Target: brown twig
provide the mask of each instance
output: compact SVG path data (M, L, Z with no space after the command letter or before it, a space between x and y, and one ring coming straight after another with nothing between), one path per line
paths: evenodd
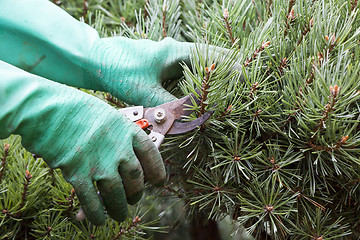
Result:
M74 203L73 205L75 197L76 196L74 188L73 190L72 188L71 193L69 196L70 197L65 199L68 201L68 205L67 214L69 218L71 214L72 209L73 211Z
M327 210L326 209L325 207L313 200L309 198L303 194L299 191L295 191L283 183L281 183L282 185L294 194L298 193L297 199L300 199L300 197L304 197L303 198L311 203L315 206L319 208L323 211ZM280 183L279 179L277 177L276 180Z
M262 111L263 110L259 109L256 111L255 112L253 116L253 118L257 118L261 113Z
M130 231L131 230L137 227L137 225L141 222L141 218L138 216L136 216L133 220L131 224L129 224L129 226L125 228L121 228L121 229L111 240L121 239L123 235L124 235Z
M290 29L290 25L292 25L295 21L296 16L295 15L295 11L293 8L288 15L286 17L286 23L284 31L284 37L286 37L288 32L289 27Z
M295 14L294 9L292 9L295 4L296 0L289 0L289 4L287 13L286 18L286 25L284 31L284 38L287 34L287 30L289 27L290 22L294 20L295 18Z
M325 151L329 153L333 152L334 151L339 151L346 142L349 136L347 134L346 136L342 136L340 140L337 143L336 142L334 147L326 147L319 145L317 145L313 142L308 142L308 146L310 146L313 150L318 151Z
M88 9L89 5L88 0L83 0L83 10L82 8L83 12L82 16L84 17L84 21L86 22L86 19L85 19L88 12Z
M251 90L249 94L251 99L254 99L254 95L258 88L259 83L257 82L256 82L252 85Z
M209 90L211 80L210 77L211 73L213 72L215 68L215 64L212 64L210 68L206 67L205 72L205 76L203 80L203 84L201 89L202 91L201 99L201 103L200 112L202 116L205 112L205 107L208 105L204 102L207 100L208 92L209 94L208 88Z
M106 93L105 97L105 101L106 99L107 101L112 103L119 107L124 108L125 106L121 101L111 95L112 94Z
M272 14L271 12L271 8L273 1L271 0L266 0L267 6L266 5L266 10L269 16L270 18Z
M351 11L349 12L353 12L357 6L358 2L358 0L352 0L351 3Z
M229 105L219 116L219 118L221 118L228 115L232 112L232 105Z
M319 122L315 128L313 132L314 132L313 136L310 139L309 144L313 144L315 140L316 137L320 131L321 130L325 127L325 122L328 118L330 113L334 110L334 107L338 99L340 91L340 86L339 88L336 84L333 88L333 86L330 86L330 94L328 103L325 106L325 110L324 110L322 115L323 115Z
M311 29L313 26L313 17L309 22L309 23L304 29L299 40L298 41L296 46L295 47L294 52L296 48L296 47L300 45L300 44L303 40L304 38Z
M229 13L227 9L225 9L223 13L224 23L225 21L225 27L227 30L229 38L232 44L236 43L235 42L235 39L233 38L232 29L230 25L229 18L228 20L229 16Z
M49 226L48 228L47 226L46 233L45 232L44 237L50 237L51 235L51 231L53 230L51 226Z
M28 189L29 186L31 182L30 181L32 177L32 176L28 170L26 170L25 173L25 182L23 184L23 190L21 196L21 202L18 208L18 210L21 210L25 205L26 201L26 197ZM16 214L15 215L16 218L21 218L22 214L22 211L21 211Z
M281 60L280 65L278 68L278 71L280 75L283 75L284 74L284 70L287 66L287 58L285 57Z
M290 14L294 5L295 5L296 0L289 0L288 10L287 11L287 15L286 17L287 19Z
M176 190L172 187L170 186L174 183L170 183L169 185L166 185L163 187L164 189L165 190L170 193L171 193L180 199L184 198L184 197L183 193L182 195L180 191Z
M163 12L162 23L163 38L166 38L167 37L167 33L165 32L167 32L166 19L167 12L166 9L167 5L166 7L166 1L164 1L162 12Z
M266 48L270 45L270 41L264 42L266 41L264 41L259 49L256 49L252 56L245 61L244 66L247 67L252 61L256 59L256 58L259 54L260 53Z
M151 0L146 0L144 8L144 16L143 17L145 21L147 17L148 18L149 17L149 13L148 13L147 9L149 6L149 1Z
M293 121L295 117L297 112L300 108L302 104L301 101L304 100L304 95L307 93L308 87L314 81L315 77L315 73L316 63L314 58L313 60L312 69L309 76L305 81L305 86L303 90L300 85L299 90L297 94L298 100L295 105L293 109L294 113L290 115L287 119L285 123L280 129L284 129L287 125L288 124ZM325 55L330 54L331 52L334 48L338 41L337 39L336 41L335 35L332 35L330 39L328 36L324 36L326 41L331 41L327 48L324 49ZM324 56L324 54L319 52L317 55L317 59L318 59L317 65L320 66L323 64Z
M0 176L0 180L1 182L4 172L6 163L6 159L8 155L10 146L9 144L5 143L4 146L4 151L3 158L1 160L1 165Z

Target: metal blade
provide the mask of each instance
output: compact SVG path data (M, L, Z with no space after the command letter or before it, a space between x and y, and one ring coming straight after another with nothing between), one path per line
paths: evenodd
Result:
M185 109L188 108L184 105L190 106L194 106L194 102L197 106L201 103L201 99L196 96L196 95L192 93L188 95L189 97L183 104ZM182 116L188 116L192 114L193 112L193 110L189 110L191 109L187 110L183 110L183 112ZM200 90L198 89L196 89L195 92L201 96Z
M187 116L195 112L192 110L185 110L187 104L190 108L195 104L200 104L200 99L195 96L195 94L190 94L180 99L165 103L156 107L144 109L144 118L148 120L150 124L150 130L163 135L170 134L178 134L190 131L194 129L202 124L211 116L213 112L208 112L199 118L193 121L189 122L181 122L179 121L184 120L183 116ZM161 121L159 121L159 116L166 116L161 118ZM200 90L196 90L198 94Z
M192 121L188 122L174 122L174 123L171 128L167 133L167 134L172 135L180 134L191 131L192 130L206 122L211 116L212 115L214 111L209 111L200 117Z

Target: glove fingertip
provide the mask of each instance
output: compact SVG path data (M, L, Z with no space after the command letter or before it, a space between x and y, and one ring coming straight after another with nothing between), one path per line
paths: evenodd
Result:
M139 192L128 197L127 196L127 200L128 204L133 205L137 203L142 197L143 193L143 191L141 191Z

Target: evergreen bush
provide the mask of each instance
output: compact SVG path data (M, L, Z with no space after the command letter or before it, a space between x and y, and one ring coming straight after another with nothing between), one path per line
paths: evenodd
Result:
M54 2L96 28L102 36L120 35L136 39L146 38L158 41L166 37L198 43L192 57L191 67L184 65L184 78L177 82L170 81L163 84L176 96L193 93L201 99L199 106L190 107L196 112L189 120L194 119L206 111L214 110L213 118L193 132L168 138L162 148L169 179L158 197L170 196L182 199L186 206L187 215L200 221L211 220L217 221L230 216L233 220L235 232L245 230L258 239L360 239L360 27L359 4L357 0L191 0L151 0L135 2L116 0L66 0ZM2 163L0 193L2 214L0 216L1 236L11 239L25 236L56 237L67 239L88 238L93 234L99 239L110 239L125 231L128 238L141 238L140 230L148 226L137 223L138 217L120 225L108 219L106 227L96 228L86 223L71 221L78 205L69 185L65 183L58 171L51 171L43 163L21 148L18 137L11 137L0 153ZM105 93L87 92L119 106L127 106ZM137 10L135 14L125 11L125 5ZM210 51L209 45L218 46L217 51Z

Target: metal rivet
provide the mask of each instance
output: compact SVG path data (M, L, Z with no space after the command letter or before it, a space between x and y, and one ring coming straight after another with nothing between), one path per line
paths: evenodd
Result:
M154 118L157 123L161 123L164 122L166 117L165 110L161 108L157 109L154 113Z
M153 142L156 142L157 138L154 136L152 136L151 139Z

